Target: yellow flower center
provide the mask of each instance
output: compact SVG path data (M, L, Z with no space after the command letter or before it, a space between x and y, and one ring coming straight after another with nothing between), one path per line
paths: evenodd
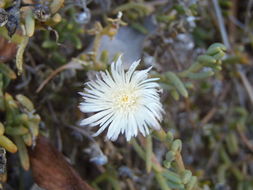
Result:
M126 89L122 89L117 91L113 96L114 103L113 103L114 108L119 109L123 109L123 111L126 111L133 108L134 105L136 105L137 99L136 95L135 95L133 90L128 88Z
M129 97L127 95L123 95L121 98L121 102L123 103L127 103L129 101Z
M118 108L128 109L129 108L133 106L136 102L136 97L130 94L123 94L119 96L118 95L118 100L116 102Z

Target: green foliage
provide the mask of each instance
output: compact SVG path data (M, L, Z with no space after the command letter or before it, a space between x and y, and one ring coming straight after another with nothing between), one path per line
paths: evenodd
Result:
M21 94L16 95L15 99L9 93L5 92L5 90L12 79L15 79L16 77L15 73L5 64L1 63L0 66L0 110L5 116L3 120L0 124L0 145L8 151L14 153L18 151L22 166L25 170L29 170L29 159L26 146L34 146L36 138L39 133L39 129L40 117L37 113L36 115L33 103L25 96Z
M222 67L222 60L225 55L225 52L226 48L223 44L219 43L214 43L207 49L206 54L198 56L196 62L184 71L177 73L172 72L170 71L158 76L160 77L162 83L162 87L167 90L171 91L171 94L175 100L179 100L179 94L184 97L187 98L189 93L188 93L186 83L182 82L181 78L182 79L186 78L187 79L201 80L209 77L214 75L216 71L221 71Z

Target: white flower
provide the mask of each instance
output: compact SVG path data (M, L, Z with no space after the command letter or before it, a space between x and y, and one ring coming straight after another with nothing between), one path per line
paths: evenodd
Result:
M128 142L133 136L137 136L139 130L144 136L149 134L149 127L159 130L161 125L159 123L162 119L162 113L163 111L158 91L159 85L155 81L160 80L157 78L148 78L148 72L152 69L150 68L145 70L137 71L135 70L140 61L137 61L132 64L127 72L124 71L122 64L121 57L116 62L111 64L111 75L107 70L104 72L100 72L96 80L86 83L87 86L84 90L85 93L80 93L83 97L84 101L80 105L80 110L85 113L95 112L95 114L81 121L81 125L98 126L101 128L93 136L97 136L108 127L107 138L111 140L116 140L120 133L125 135Z

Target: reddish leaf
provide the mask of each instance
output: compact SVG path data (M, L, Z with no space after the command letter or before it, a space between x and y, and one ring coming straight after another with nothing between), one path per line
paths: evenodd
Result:
M10 42L8 42L8 40L2 37L0 37L0 60L1 62L5 62L12 59L15 55L17 50L17 44Z
M48 190L94 190L88 184L81 179L81 178L75 171L67 162L64 158L62 154L57 151L48 141L45 137L40 136L37 140L37 143L34 149L30 149L29 152L30 159L32 172L35 181L39 186Z

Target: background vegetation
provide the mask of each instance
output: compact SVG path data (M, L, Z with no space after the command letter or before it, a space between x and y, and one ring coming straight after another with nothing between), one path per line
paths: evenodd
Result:
M252 76L252 11L253 1L225 0L103 0L18 0L0 0L0 145L0 178L3 189L17 190L40 189L56 190L83 189L125 189L129 190L150 189L154 190L178 189L183 190L204 189L227 190L231 189L246 190L253 189L253 164L252 107L253 101ZM82 91L84 82L93 78L97 71L109 68L110 63L122 53L126 68L135 60L142 58L141 69L153 66L152 76L160 77L161 97L165 112L161 131L155 131L148 137L139 136L128 144L123 136L115 142L105 141L103 135L93 138L93 131L87 127L79 127L79 121L86 116L79 111L78 106L81 99L77 92Z

